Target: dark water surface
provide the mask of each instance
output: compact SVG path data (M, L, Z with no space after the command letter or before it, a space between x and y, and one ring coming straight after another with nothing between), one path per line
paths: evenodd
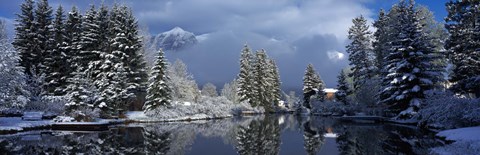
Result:
M439 144L432 133L425 132L413 127L384 124L352 123L340 122L334 118L318 117L302 117L290 115L280 115L278 116L261 116L214 120L190 122L135 124L113 126L108 131L94 132L50 131L34 131L10 135L0 135L0 154L75 154L79 153L90 154L166 154L217 155L240 154L258 154L262 155L281 154L289 155L308 154L429 154L428 149Z

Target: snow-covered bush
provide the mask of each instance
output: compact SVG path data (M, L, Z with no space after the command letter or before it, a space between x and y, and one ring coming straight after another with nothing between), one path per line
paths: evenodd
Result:
M54 118L53 121L56 122L72 122L76 120L72 117L66 116L58 116Z
M61 114L64 112L64 106L67 102L67 98L63 96L40 96L42 97L38 100L33 100L27 104L26 105L24 108L25 111L41 111L49 113L56 115Z
M464 127L471 126L480 125L480 99L476 99L462 98L456 96L451 93L435 92L424 100L425 106L419 111L419 115L417 117L420 121L419 126L427 126L437 128L442 128L447 129Z
M229 83L226 83L223 87L221 91L221 96L223 96L230 100L231 101L236 104L239 103L240 97L237 92L238 90L238 81L239 80L235 79Z
M206 83L202 88L201 93L203 96L214 97L218 96L217 90L215 85L211 83Z
M345 112L346 107L343 103L339 102L329 101L319 102L317 101L312 103L313 107L311 112L313 113L330 114L344 114Z
M43 96L41 100L46 106L44 110L45 112L55 114L53 115L58 115L64 113L65 107L66 102L67 104L67 97L63 96Z
M211 118L226 117L234 115L238 113L239 111L247 109L251 109L248 104L234 104L230 101L224 97L205 97L205 96L200 99L200 103L185 104L184 102L174 102L171 107L166 106L162 106L150 111L147 111L146 114L147 116L154 117L160 119L169 119L182 118L189 117L193 119L194 117L202 115Z
M71 118L72 117L78 122L91 122L95 121L95 119L100 117L100 112L102 111L98 108L93 109L90 107L83 107L83 106L72 112L70 114Z

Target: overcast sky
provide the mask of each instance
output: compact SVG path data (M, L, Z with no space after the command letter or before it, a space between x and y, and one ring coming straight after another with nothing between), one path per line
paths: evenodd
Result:
M150 33L155 34L167 31L177 26L204 38L200 43L186 51L167 54L167 58L172 61L179 58L185 61L198 83L212 82L218 86L235 78L238 72L238 60L242 47L246 42L254 50L265 49L270 57L276 60L279 67L284 91L301 89L303 73L308 63L313 63L328 87L336 87L336 77L341 69L348 65L348 54L344 51L347 43L347 31L351 24L351 19L361 15L365 16L370 22L376 19L377 13L380 8L388 9L398 1L394 0L134 0L105 0L106 5L116 2L131 6L140 24L148 29ZM9 32L13 33L14 14L20 12L19 7L21 0L0 0L0 18L6 20L9 26ZM417 0L417 4L425 5L433 11L437 20L442 21L446 14L444 6L447 0ZM60 4L69 10L73 4L83 10L87 9L89 4L99 4L103 1L95 0L50 0L50 4L55 8Z

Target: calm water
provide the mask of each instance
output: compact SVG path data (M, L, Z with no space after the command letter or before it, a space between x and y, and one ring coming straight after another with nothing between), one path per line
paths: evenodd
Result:
M397 154L428 154L428 149L439 144L431 133L427 133L411 127L382 124L350 123L340 122L333 118L317 117L299 117L291 115L282 115L280 116L261 116L181 123L130 124L111 127L109 131L94 132L48 131L35 131L11 135L0 135L0 154L73 154L77 153L94 154L181 154L216 155L239 154L259 154L263 155L278 154L290 155L295 154Z

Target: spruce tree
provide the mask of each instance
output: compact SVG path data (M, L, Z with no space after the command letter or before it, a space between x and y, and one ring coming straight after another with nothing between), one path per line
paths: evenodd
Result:
M422 31L424 25L420 24L418 17L414 8L414 3L412 0L408 3L402 0L398 5L398 21L394 28L399 32L395 37L396 39L392 41L392 47L386 59L388 72L388 76L384 78L384 90L380 93L381 103L388 105L390 112L396 113L400 113L400 118L408 118L415 114L421 106L421 99L424 99L429 90L433 89L434 84L434 80L441 76L442 73L432 70L433 61L435 60L434 52L434 48L429 37L424 33Z
M264 108L266 112L273 112L273 109L271 95L270 91L267 89L271 88L272 83L271 83L270 77L265 75L268 75L268 57L264 49L256 52L255 63L253 67L254 69L254 90L254 102L255 102L260 105Z
M154 66L152 68L151 75L149 79L149 85L147 91L146 101L143 107L144 111L150 111L155 109L159 107L160 106L170 106L171 104L171 89L167 84L167 80L168 82L169 78L166 73L167 73L167 61L164 56L163 50L159 50L158 55L156 59L157 59Z
M252 53L250 49L247 45L244 45L244 48L242 49L240 61L240 72L238 76L238 95L240 98L240 102L248 101L247 102L253 107L259 106L258 105L258 103L254 102L254 96L253 91L254 93L253 87L254 89L253 72L253 57Z
M364 84L366 80L370 79L373 75L375 69L372 57L373 57L373 51L371 45L371 33L364 17L360 16L352 20L353 26L349 28L348 34L348 38L352 42L346 46L349 57L350 65L352 65L352 73L348 76L353 77L353 87L355 91Z
M25 73L30 74L30 70L33 68L38 68L37 63L36 57L41 54L36 49L36 45L34 41L36 30L35 24L34 5L34 0L25 0L25 2L21 4L21 13L17 15L16 23L15 28L15 32L16 32L13 44L15 48L19 53L20 58L20 64L24 69Z
M39 67L36 73L48 75L52 74L52 70L53 70L48 62L53 61L51 60L53 45L53 37L52 24L53 18L52 13L52 9L49 5L47 0L42 0L37 3L37 8L35 11L35 20L34 24L36 29L34 41L35 50L38 50L38 54L35 58L35 62ZM44 85L49 86L49 82Z
M448 50L450 59L453 66L449 81L453 83L453 90L458 93L466 95L476 92L480 96L480 91L479 87L468 87L471 86L479 85L480 80L474 80L478 77L480 77L480 56L479 52L480 46L480 42L478 25L480 25L480 19L479 21L480 13L479 8L480 2L475 0L463 0L461 1L451 1L446 4L448 13L448 15L445 19L446 23L445 27L450 34L445 44L445 48Z
M317 95L316 97L321 101L323 101L325 92L324 94L323 88L324 90L325 86L319 75L315 70L312 64L308 64L303 79L303 91L304 101L304 105L306 108L311 109L310 100L312 96Z
M345 104L346 105L348 104L347 100L347 96L351 94L351 91L348 83L346 79L347 77L347 76L344 70L342 70L339 75L338 77L337 86L338 91L335 94L336 99L341 102Z
M269 60L269 68L270 74L269 72L271 83L271 87L269 90L271 94L271 99L275 105L275 106L278 105L278 104L281 99L281 92L282 94L281 87L281 83L278 68L274 60L270 59Z
M66 93L67 91L69 96L68 101L65 106L65 113L68 115L72 116L72 114L78 110L83 109L92 109L96 108L94 104L95 104L96 99L97 95L98 92L93 84L91 79L90 76L87 76L80 72L73 72L73 77L68 79L70 84L66 89Z
M381 78L385 76L386 76L386 72L384 69L385 64L384 60L387 54L389 54L385 52L388 51L390 47L389 45L390 37L389 25L388 21L389 19L387 15L383 9L381 9L378 18L373 24L373 25L376 29L376 30L373 35L375 39L372 45L373 45L373 50L375 54L375 64L377 71L377 76L378 74Z
M77 55L77 60L74 60L78 63L77 71L91 74L94 78L100 73L99 66L101 60L100 57L101 52L109 52L107 51L101 51L100 46L100 41L99 37L100 37L99 33L106 30L101 30L99 26L98 15L97 11L94 5L91 5L89 10L85 14L82 21L82 28L79 46L79 52ZM98 79L93 78L93 81Z
M65 73L66 69L69 65L67 62L67 58L62 48L62 46L65 41L65 24L64 22L65 18L63 9L61 5L56 9L55 18L53 24L53 38L52 47L50 55L46 58L45 63L47 67L45 81L46 79L46 91L51 95L56 95L58 96L65 95L64 89L67 87L67 78L68 74Z
M141 39L139 35L139 31L138 24L131 10L126 7L122 7L124 11L124 15L126 18L125 29L124 31L127 39L125 51L128 57L124 63L128 64L128 78L129 76L128 83L129 87L133 94L139 99L139 97L144 95L146 91L146 83L148 79L146 68L146 62L143 55L141 51L142 47Z
M79 68L80 64L78 61L80 58L79 51L79 47L81 39L81 34L82 28L81 26L82 22L81 18L82 18L78 10L74 5L69 12L65 24L65 33L64 43L60 46L63 46L61 48L66 59L66 61L64 61L70 65L65 65L64 76L63 78L67 80L68 84L71 84L68 79L73 78L73 72L78 70L76 69Z
M127 80L127 73L125 65L122 61L126 55L120 51L114 51L111 53L103 53L101 56L103 60L100 67L100 73L96 76L98 80L94 81L95 85L100 93L98 100L96 102L95 107L100 108L103 112L103 117L108 117L112 115L117 115L121 112L126 110L128 101L134 94L129 93L128 89Z

